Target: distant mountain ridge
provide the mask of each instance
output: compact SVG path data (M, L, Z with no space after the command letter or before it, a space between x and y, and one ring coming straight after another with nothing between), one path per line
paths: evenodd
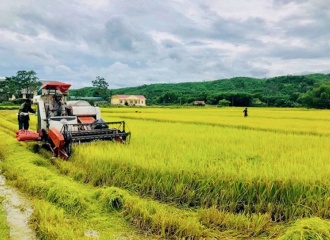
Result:
M321 74L317 73L306 75L291 75L260 79L256 78L242 77L236 77L229 79L222 79L210 81L160 84L154 84L110 90L111 95L123 94L140 95L144 95L147 99L148 105L188 105L197 100L206 102L206 104L213 105L246 106L262 106L285 107L303 107L326 108L330 109L330 74ZM70 93L76 96L84 96L94 96L98 92L92 87L75 90L71 90Z

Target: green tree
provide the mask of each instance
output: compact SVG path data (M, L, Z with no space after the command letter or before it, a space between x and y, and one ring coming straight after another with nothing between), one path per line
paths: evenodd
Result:
M8 77L6 77L6 78L3 85L3 92L7 93L7 98L13 95L17 98L21 97L22 94L25 93L27 97L32 97L34 92L41 83L36 75L36 72L32 70L28 71L22 70L17 72L16 76Z
M105 100L108 101L109 99L109 93L108 89L109 85L108 83L103 77L97 76L95 80L92 81L93 86L97 88L97 91L94 92L94 97L101 97Z
M8 98L7 92L6 89L5 81L0 81L0 101L7 100Z
M17 72L16 78L19 83L21 87L20 91L25 91L27 95L27 97L29 97L33 96L33 92L36 90L38 85L40 85L40 83L38 77L36 76L36 72L32 70L28 71L23 70Z
M300 98L299 99L300 103L301 102L308 107L326 109L330 109L330 85L326 85L324 84L319 87L309 91Z
M253 106L259 107L263 107L268 106L258 98L253 98L251 104Z
M230 101L229 101L225 99L221 99L223 100L219 100L218 106L222 106L220 107L225 106L229 106L230 105Z
M19 85L16 81L15 77L7 77L6 76L5 81L1 82L1 86L0 88L3 90L1 91L3 98L4 99L8 100L12 95L16 96L19 91Z

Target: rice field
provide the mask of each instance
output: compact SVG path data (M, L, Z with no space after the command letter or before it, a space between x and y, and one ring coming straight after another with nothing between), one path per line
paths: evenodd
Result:
M0 124L0 137L9 139L0 146L0 153L3 157L0 166L10 183L34 199L36 204L32 224L41 239L64 239L67 235L75 239L85 239L84 232L92 225L100 239L115 239L118 233L129 239L310 239L330 239L330 167L329 163L330 135L330 110L259 108L249 108L249 117L243 117L243 108L107 108L101 109L103 119L107 121L125 120L132 137L129 145L105 142L96 142L86 145L75 146L73 155L68 161L50 160L48 152L33 153L34 143L17 143L14 137L17 127L15 110L1 110L0 114L3 120ZM57 232L48 226L62 218L68 219L69 224L64 222L57 223ZM104 222L109 217L119 224L113 226ZM30 126L36 126L36 117L31 116ZM51 212L47 216L43 212Z

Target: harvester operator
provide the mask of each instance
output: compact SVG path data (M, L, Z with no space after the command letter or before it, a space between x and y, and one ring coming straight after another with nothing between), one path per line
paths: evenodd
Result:
M27 98L23 104L21 104L21 105L18 112L18 120L19 130L24 129L24 130L28 130L29 128L29 119L30 121L29 113L36 113L36 111L32 109L31 104L32 106L32 100Z
M50 117L55 116L62 116L66 115L66 111L64 102L62 100L62 94L57 93L53 95L53 100L51 104L49 106L49 115Z

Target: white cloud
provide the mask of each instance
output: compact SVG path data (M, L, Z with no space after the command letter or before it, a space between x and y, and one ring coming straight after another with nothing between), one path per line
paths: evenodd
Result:
M20 70L35 70L40 79L50 79L69 82L76 88L92 85L91 81L97 76L104 77L112 88L135 86L144 84L211 80L238 76L267 77L290 74L301 74L311 72L330 72L330 58L327 54L330 50L330 16L328 12L328 0L276 0L270 1L248 0L244 1L234 0L227 2L211 0L197 1L178 0L160 1L137 0L133 2L125 0L102 0L98 1L80 0L69 1L59 0L48 2L40 0L3 0L0 6L0 58L6 60L0 62L1 76L13 76Z

